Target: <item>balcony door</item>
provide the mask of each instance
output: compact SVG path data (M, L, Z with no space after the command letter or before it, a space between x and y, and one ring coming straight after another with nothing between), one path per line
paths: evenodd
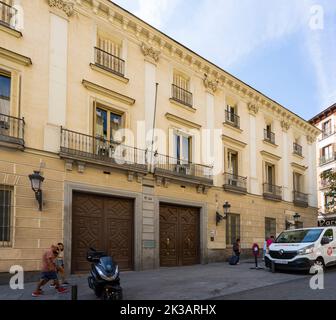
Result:
M265 168L265 176L266 180L265 182L267 185L267 190L272 193L273 193L273 187L275 184L275 166L272 164L266 163Z
M293 175L293 185L294 191L299 192L301 192L302 188L302 178L303 178L301 174L294 172Z
M192 137L185 134L176 132L175 134L174 132L174 157L178 160L178 164L184 164L186 165L192 162Z
M8 116L10 115L10 106L11 84L11 79L10 74L7 73L0 70L0 134L7 135L9 135L10 127L10 120Z

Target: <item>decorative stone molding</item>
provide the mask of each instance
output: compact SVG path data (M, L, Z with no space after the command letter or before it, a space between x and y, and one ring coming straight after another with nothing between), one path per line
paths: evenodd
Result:
M256 116L258 114L259 110L259 106L253 103L248 103L247 105L249 113L254 116Z
M316 142L316 138L313 136L307 136L307 141L309 145L310 143L310 145Z
M210 79L208 75L209 74L204 74L204 80L203 80L205 88L208 89L209 89L214 93L218 90L219 84L219 80L217 79Z
M85 169L85 163L81 162L79 162L77 163L78 167L78 172L80 173L84 173Z
M74 3L73 5L72 1L66 0L48 0L49 4L50 7L54 7L58 9L63 10L65 14L69 17L73 15L74 11Z
M197 193L203 193L204 187L203 185L199 185L195 188L197 189Z
M158 176L156 176L156 184L157 186L161 186L163 181L162 177Z
M143 174L139 174L138 172L137 177L137 182L141 184L142 184L144 175Z
M0 57L14 62L21 65L28 66L32 65L32 61L31 58L24 56L15 52L9 50L2 47L0 47Z
M287 132L290 128L290 123L288 121L282 120L280 123L283 130L283 131Z
M169 179L165 178L163 180L163 186L166 188L168 188L170 182Z
M68 171L72 171L73 169L73 160L66 160L65 163L65 169Z
M129 171L127 176L128 182L133 182L134 178L134 172Z
M141 48L141 50L143 54L145 57L148 56L154 60L156 63L157 61L158 63L161 52L157 50L156 50L152 47L147 46L145 43L142 43Z

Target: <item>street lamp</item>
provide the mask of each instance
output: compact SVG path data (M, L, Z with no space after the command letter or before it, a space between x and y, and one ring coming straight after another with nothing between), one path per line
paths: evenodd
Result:
M294 218L295 228L297 229L299 221L300 221L301 216L297 213L294 213L296 214L292 217Z
M44 177L41 176L39 171L34 171L34 173L30 175L29 174L29 178L31 183L32 190L34 191L36 200L38 201L39 205L39 211L42 211L42 204L43 206L42 199L43 199L42 194L41 186L43 181L44 181Z
M224 216L223 216L218 212L216 212L216 225L218 225L222 220L227 219L227 217L230 211L231 205L226 201L223 206L224 212Z

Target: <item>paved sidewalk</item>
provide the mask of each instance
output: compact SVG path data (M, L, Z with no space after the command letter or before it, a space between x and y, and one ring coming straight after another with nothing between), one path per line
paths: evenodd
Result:
M278 273L274 274L267 270L250 270L253 264L249 262L243 262L239 265L235 266L231 266L226 263L219 263L177 268L162 268L158 270L139 272L126 272L121 274L121 284L124 290L124 300L201 300L212 299L223 296L257 288L283 283L299 279L306 279L309 284L309 276L302 274ZM36 285L32 283L27 283L24 290L12 290L7 286L0 286L0 300L70 300L71 296L70 292L62 295L55 293L55 290L46 286L44 296L37 298L32 298L31 293ZM78 300L95 300L96 298L92 291L88 288L86 276L75 276L70 278L70 284L78 284Z

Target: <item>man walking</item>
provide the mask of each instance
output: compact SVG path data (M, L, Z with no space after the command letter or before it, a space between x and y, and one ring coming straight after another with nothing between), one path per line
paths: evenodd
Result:
M237 260L236 258L237 263L235 264L239 265L241 251L240 240L239 238L235 241L237 242L233 245L233 249L235 256L236 254Z
M41 278L38 284L36 289L32 294L33 297L37 297L41 296L43 292L41 288L51 280L53 280L55 284L56 291L59 293L64 293L68 291L64 288L60 287L59 282L57 276L57 270L55 262L56 257L58 256L59 250L58 246L52 245L51 248L44 253L42 259L42 269Z

